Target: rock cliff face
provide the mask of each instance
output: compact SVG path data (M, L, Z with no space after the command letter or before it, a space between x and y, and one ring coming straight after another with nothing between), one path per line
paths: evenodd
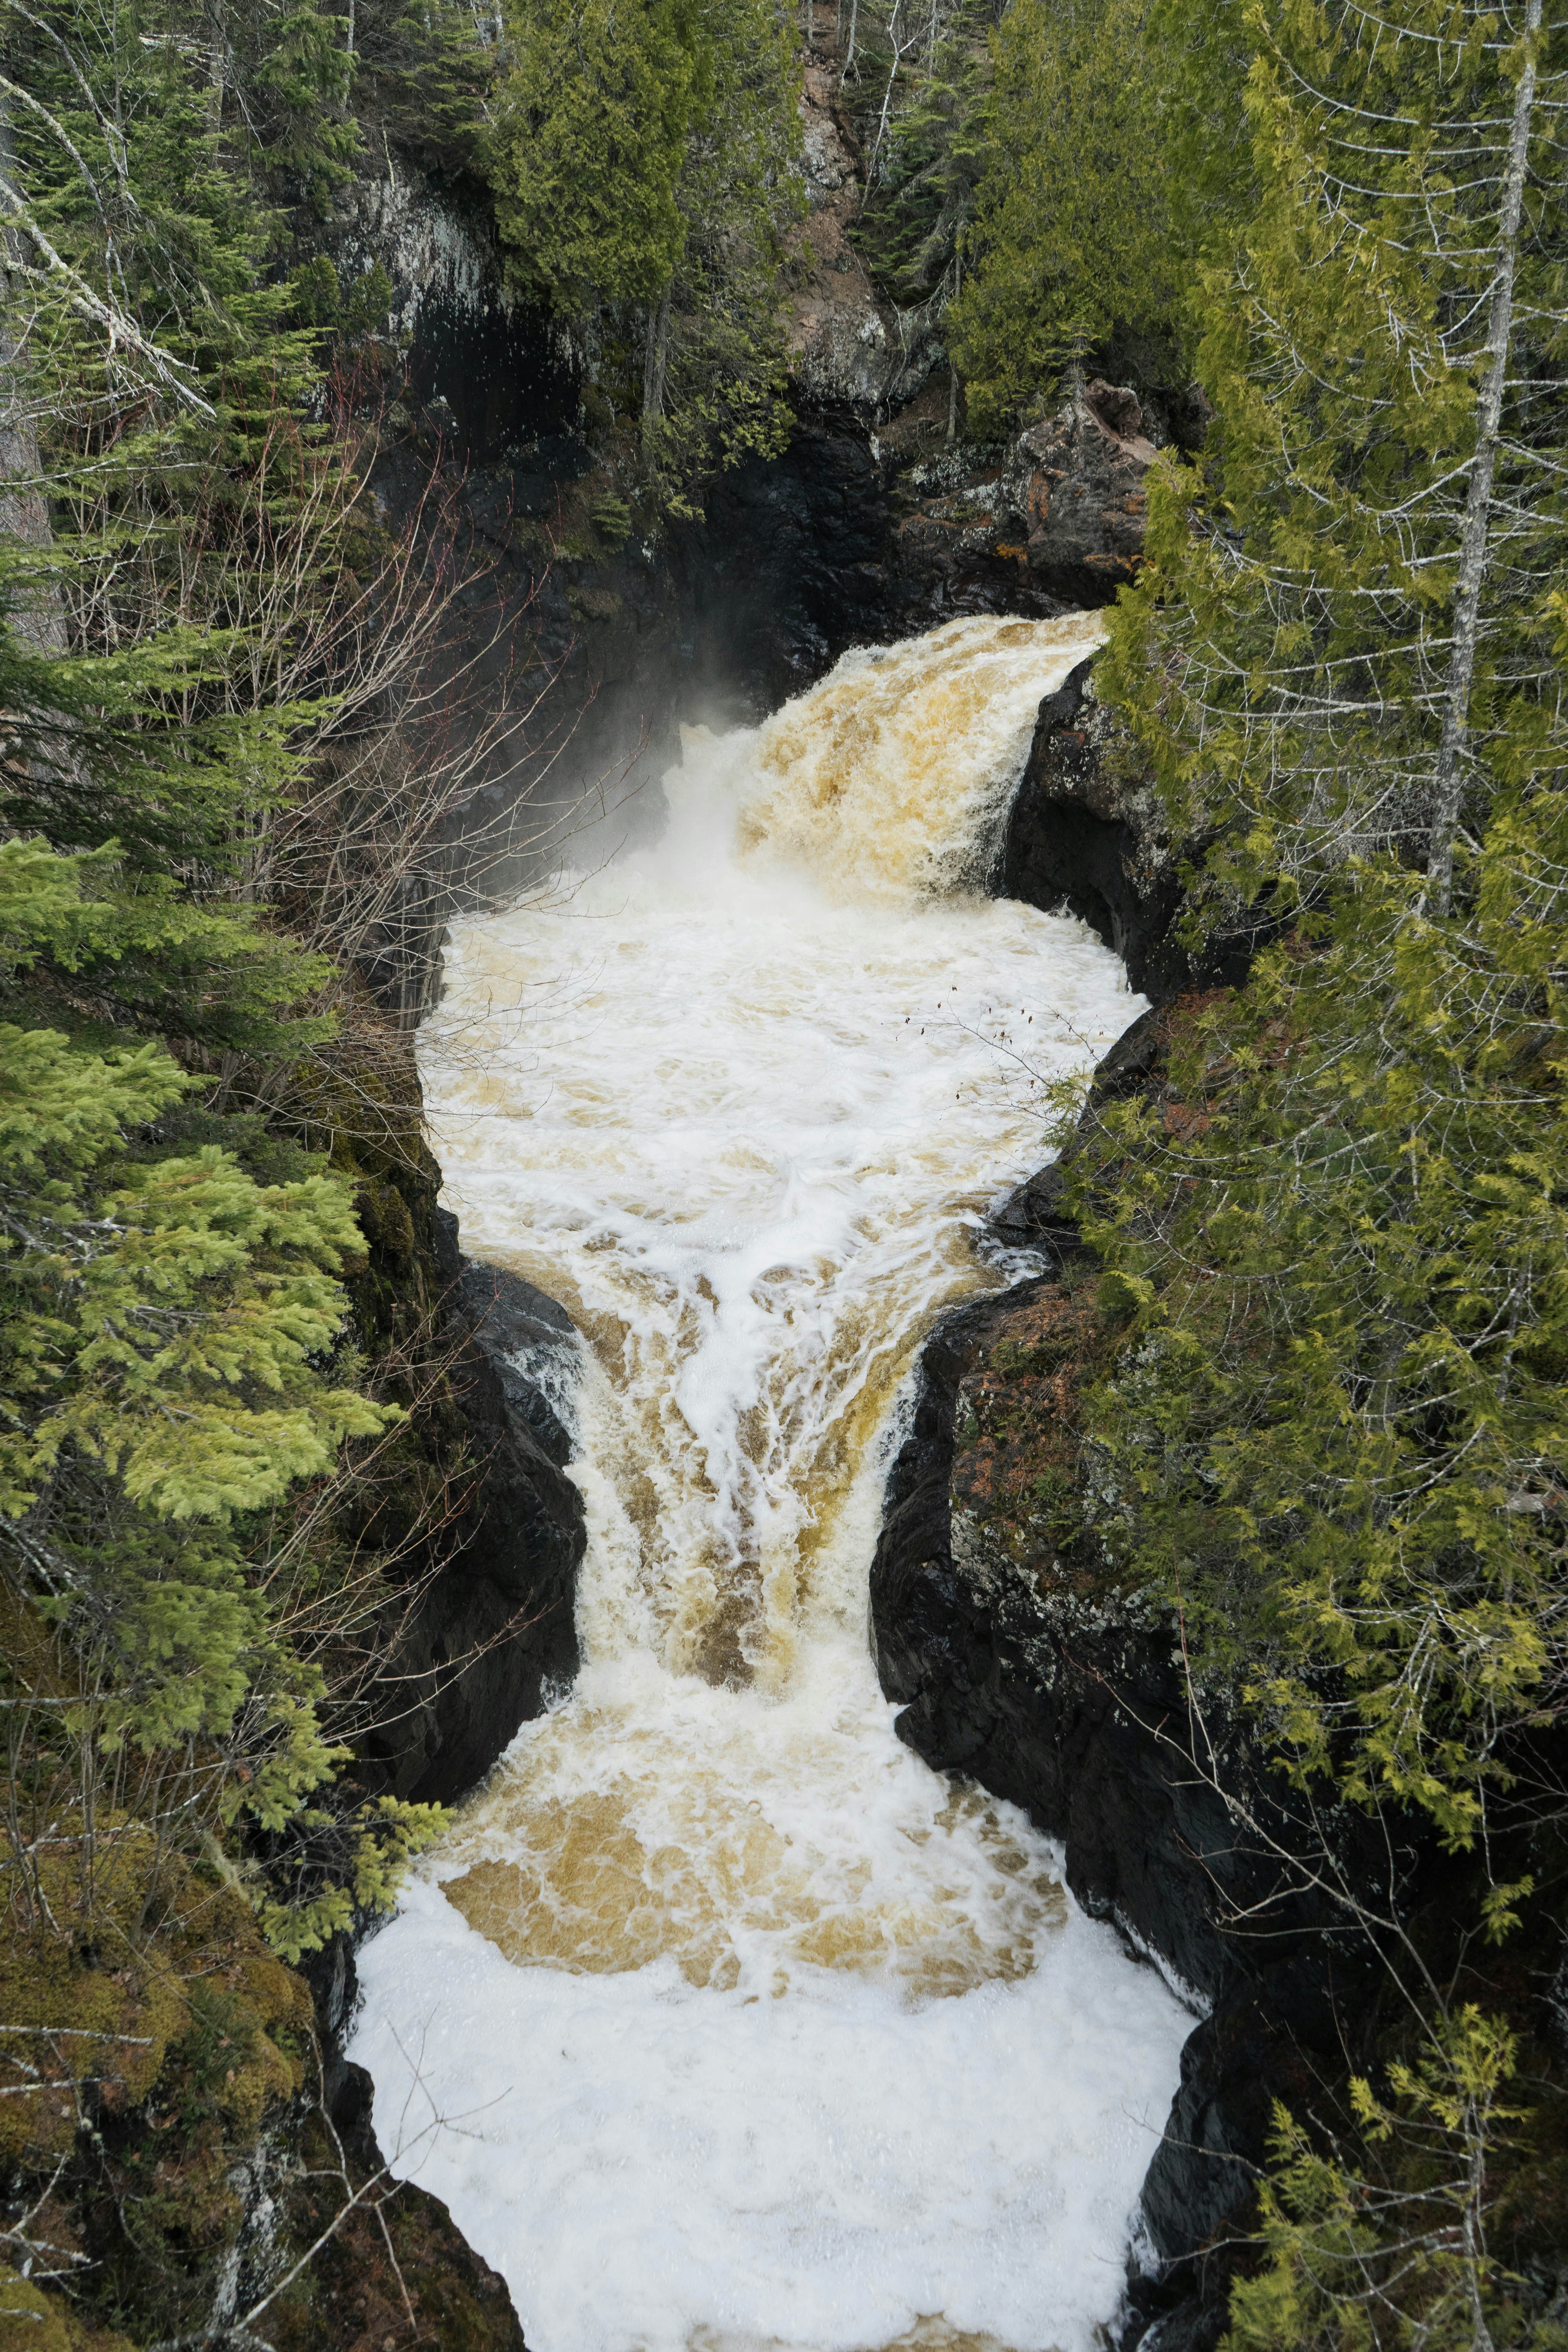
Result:
M1032 427L1021 436L1021 450L1035 461L1028 481L1026 562L1032 579L1071 604L1089 606L1112 602L1118 588L1134 576L1143 548L1146 516L1145 475L1156 454L1155 444L1143 433L1141 404L1131 390L1096 380L1075 394L1053 420Z
M1384 1908L1403 1902L1420 1858L1358 1815L1313 1813L1286 1795L1222 1688L1192 1682L1174 1612L1109 1574L1083 1522L1073 1398L1107 1344L1097 1309L1095 1271L1056 1204L1048 1170L1005 1206L1003 1237L1042 1249L1057 1270L967 1307L940 1325L924 1349L913 1427L892 1468L871 1581L873 1636L884 1691L903 1704L899 1734L937 1769L960 1769L1016 1803L1065 1845L1068 1881L1079 1900L1165 1971L1198 2020L1184 2053L1181 2085L1147 2178L1142 2205L1151 2256L1131 2285L1123 2341L1201 2352L1221 2333L1231 2263L1226 2240L1246 2221L1277 2098L1303 2110L1362 2049L1373 2007L1374 1957L1337 1896L1345 1888ZM1161 1015L1147 1014L1102 1073L1108 1094L1156 1082Z
M1180 862L1152 780L1142 767L1133 747L1095 695L1090 660L1076 667L1059 689L1042 699L1026 768L1007 819L997 884L1002 894L1044 908L1064 906L1092 926L1126 962L1131 987L1154 996L1166 995L1191 977L1188 961L1171 933L1181 902Z
M563 330L507 293L495 232L481 203L387 149L338 199L324 238L345 286L379 263L393 284L389 336L366 348L367 397L380 408L377 502L393 520L425 512L434 477L450 558L474 575L472 644L496 642L478 666L493 695L510 692L521 707L486 790L513 801L616 777L626 766L653 776L673 757L680 719L756 717L821 674L847 646L911 634L963 613L1009 611L1039 615L1111 599L1142 548L1142 473L1176 413L1144 415L1132 391L1093 382L1048 423L994 446L965 437L934 323L879 300L847 235L859 199L858 163L826 56L812 54L803 104L807 215L787 308L797 425L780 461L750 463L705 485L703 521L669 527L649 541L607 529L599 518L626 488L595 425L584 354Z
M1048 910L1064 907L1091 925L1126 962L1131 986L1160 1003L1194 986L1239 985L1258 940L1269 929L1266 920L1215 922L1193 939L1186 935L1192 910L1183 868L1201 856L1203 840L1173 835L1152 775L1127 731L1096 696L1091 661L1084 661L1040 706L1028 760L1005 827L995 881L999 892Z
M576 1574L586 1544L582 1498L563 1468L571 1454L570 1401L578 1362L576 1335L564 1310L519 1276L459 1258L455 1217L437 1210L438 1263L449 1287L452 1402L463 1423L472 1461L458 1527L441 1569L423 1591L389 1666L401 1696L367 1743L367 1753L393 1793L419 1801L452 1802L478 1782L525 1722L570 1683L579 1663L574 1615Z

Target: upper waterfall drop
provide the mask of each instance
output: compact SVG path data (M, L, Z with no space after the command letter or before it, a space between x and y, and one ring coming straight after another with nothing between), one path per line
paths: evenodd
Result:
M1051 622L970 617L893 646L853 650L816 686L789 703L762 728L751 757L759 785L739 814L739 848L798 859L832 895L934 894L984 887L999 828L1019 780L1041 695L1105 640L1103 615L1075 614Z
M989 1281L973 1244L986 1203L1039 1160L1038 1085L1101 1052L1135 1012L1113 957L1078 923L977 894L1041 699L1100 638L1098 614L1051 624L963 621L903 646L854 655L759 730L689 735L659 838L574 877L552 905L455 924L446 998L419 1039L431 1119L468 1250L530 1276L568 1305L586 1342L574 1465L590 1529L577 1611L585 1664L572 1696L524 1731L419 1871L398 1919L366 1949L358 2056L372 2068L389 2153L413 2114L431 2126L397 2161L447 2198L468 2237L505 2272L538 2352L868 2352L922 2326L932 2348L979 2334L1015 2352L1084 2352L1110 2307L1137 2183L1174 2079L1182 2021L1163 1988L1070 1904L1049 1850L1014 1810L933 1776L896 1738L867 1647L867 1587L887 1447L915 1348L942 1306ZM1031 1076L997 1055L998 1027L1029 1018ZM617 2236L605 2247L604 2196L615 2181ZM548 2178L521 2159L547 2146Z

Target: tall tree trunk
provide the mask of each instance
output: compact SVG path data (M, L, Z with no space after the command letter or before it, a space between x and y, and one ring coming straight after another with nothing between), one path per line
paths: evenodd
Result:
M958 373L950 350L948 359L950 380L946 440L951 445L955 439L956 434L959 384ZM962 252L954 252L954 289L952 300L955 302L962 289ZM944 342L946 339L945 315L943 324Z
M16 287L16 231L8 227L0 231L0 532L40 550L50 546L52 534L42 487L37 415L28 382L24 329L19 328ZM17 606L9 618L18 638L39 653L60 653L66 646L65 621L57 587L46 583L36 587L32 604ZM0 97L0 175L10 187L17 184L11 121L6 102Z
M1542 20L1542 0L1526 0L1525 58L1516 91L1503 192L1497 263L1489 317L1488 362L1478 409L1477 437L1461 531L1451 655L1444 698L1442 730L1435 771L1426 901L1439 917L1448 912L1451 901L1454 854L1461 803L1469 705L1478 645L1480 594L1489 549L1495 467L1509 357L1521 221L1536 84L1535 49Z
M226 0L206 0L206 16L209 39L206 104L209 125L215 131L221 128L226 74L227 23Z
M647 316L642 421L642 447L645 459L651 457L655 425L662 413L667 366L671 299L671 289L668 285L656 305L650 306Z

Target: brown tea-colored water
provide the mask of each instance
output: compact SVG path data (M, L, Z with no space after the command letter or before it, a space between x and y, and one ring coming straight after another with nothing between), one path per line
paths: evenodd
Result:
M466 1250L535 1280L572 1311L583 1340L563 1386L590 1536L578 1603L583 1673L461 1811L396 1924L367 1948L363 2054L400 2120L475 2103L476 2120L417 2167L510 2281L537 2352L778 2344L852 2352L880 2346L1078 2347L1109 2310L1144 2147L1143 2084L1175 2066L1173 2005L1064 1895L1051 1852L1015 1810L929 1771L896 1737L869 1650L867 1581L900 1399L921 1337L944 1305L989 1280L974 1244L985 1206L1039 1162L1047 1084L1092 1063L1139 1009L1112 956L1079 925L982 894L1039 701L1099 638L1098 618L963 622L906 645L854 656L758 732L689 736L657 839L578 877L550 905L454 925L445 1001L419 1041L426 1095Z

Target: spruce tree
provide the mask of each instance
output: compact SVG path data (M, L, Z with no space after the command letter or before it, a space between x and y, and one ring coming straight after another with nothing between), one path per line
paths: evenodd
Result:
M688 228L676 196L700 70L693 8L675 0L530 0L509 25L512 68L500 90L487 152L499 223L514 279L564 307L594 298L658 307L684 247Z
M635 0L631 9L549 0L524 7L509 26L512 67L500 86L486 157L512 280L575 320L602 315L611 341L630 323L642 353L638 404L643 473L665 509L691 513L690 488L706 467L782 446L785 365L779 317L783 230L803 202L792 163L800 142L793 16L777 0Z

